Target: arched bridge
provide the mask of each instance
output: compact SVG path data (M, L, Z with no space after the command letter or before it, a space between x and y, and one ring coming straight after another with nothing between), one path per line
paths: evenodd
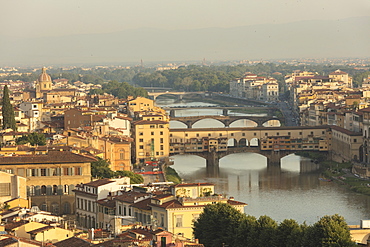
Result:
M256 123L258 128L259 127L263 127L263 124L271 120L278 120L281 124L283 120L275 116L267 116L263 117L251 116L226 116L220 115L222 116L200 116L178 117L170 117L170 121L178 121L184 123L187 127L188 128L192 128L193 124L194 124L199 121L205 119L214 119L219 121L224 124L225 127L228 127L234 122L241 119L250 120Z
M194 94L203 95L206 93L204 92L176 92L166 91L164 92L148 92L148 96L149 96L154 100L156 100L157 97L161 95L174 95L178 97L180 99L182 99L183 95L189 95Z

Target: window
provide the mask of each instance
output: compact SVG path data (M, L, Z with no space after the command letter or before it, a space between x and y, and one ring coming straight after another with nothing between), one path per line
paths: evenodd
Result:
M150 125L150 128L155 128L155 125Z
M144 149L144 147L145 146L141 145L140 144L139 149Z
M245 133L242 133L242 136L245 136Z
M139 136L143 136L143 132L139 132Z
M64 194L69 194L69 186L68 185L64 185L64 191L63 189Z
M30 197L31 196L35 196L35 186L31 185L29 189L30 189L29 192Z
M10 196L11 194L11 184L9 183L0 183L0 196Z
M45 167L44 169L43 167L41 170L40 168L41 176L47 176L46 171Z
M140 137L139 142L143 142L143 139L141 138Z
M182 227L182 215L176 215L176 227Z
M82 175L82 168L80 167L76 167L74 168L75 170L75 175Z
M41 195L46 195L46 187L47 186L43 185L41 187Z
M151 132L151 135L154 135L154 132Z
M162 145L160 145L160 150L164 150L164 146Z
M53 185L53 189L52 193L53 195L57 195L58 187L57 185Z
M161 130L160 135L163 135L163 131L162 132Z
M125 157L124 152L124 151L122 148L120 151L120 158L121 160L124 159L124 155Z
M160 143L164 143L164 139L162 138L160 138Z

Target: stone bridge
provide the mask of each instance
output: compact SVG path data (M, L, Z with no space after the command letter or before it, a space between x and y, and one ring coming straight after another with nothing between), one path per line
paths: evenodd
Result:
M214 119L219 121L224 124L225 127L229 127L233 122L243 119L248 120L250 120L256 123L258 128L259 127L263 127L263 124L271 120L277 120L281 123L285 121L275 116L267 116L263 117L251 116L226 116L222 115L220 116L200 116L178 117L170 117L170 121L176 121L184 123L187 127L188 128L192 128L193 124L194 124L199 121L205 119Z
M266 157L267 159L267 164L270 165L275 165L280 166L280 162L281 158L294 153L294 151L288 150L282 151L282 150L275 152L277 151L263 151L258 147L252 147L248 146L250 147L229 147L228 146L227 151L218 151L220 152L213 151L207 152L209 151L201 152L191 152L177 153L173 153L170 155L181 154L185 154L196 155L206 159L206 163L207 167L214 167L214 166L218 167L219 165L219 160L224 157L231 154L238 153L247 153L247 152L260 154Z
M191 94L205 95L205 92L178 92L167 91L163 92L148 92L148 96L149 96L154 100L156 100L157 97L161 95L174 95L178 97L178 99L182 99L183 95L193 95Z

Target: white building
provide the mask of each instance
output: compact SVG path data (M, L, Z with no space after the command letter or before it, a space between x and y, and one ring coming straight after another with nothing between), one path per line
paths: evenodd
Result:
M113 194L130 186L130 178L125 177L118 179L102 179L94 181L84 184L77 185L74 191L75 195L76 211L76 220L78 228L85 229L95 228L98 227L97 221L98 217L98 213L97 201L104 199Z

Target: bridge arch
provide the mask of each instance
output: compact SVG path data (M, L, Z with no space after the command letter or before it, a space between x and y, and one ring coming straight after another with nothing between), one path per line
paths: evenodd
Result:
M260 142L258 138L252 138L250 141L250 146L253 147L259 147L260 146Z
M272 119L265 120L262 124L262 126L267 127L280 127L281 125L281 124L280 120L275 118L270 118Z
M249 142L248 141L246 138L243 138L239 139L239 140L237 144L237 147L248 147L249 146Z
M237 140L235 138L231 138L229 139L228 140L228 147L236 147L237 145Z
M198 127L194 126L195 124L204 121L202 122L212 121L212 127L208 127L211 128L218 128L222 127L220 128L226 127L225 123L222 121L221 120L210 117L209 118L205 117L207 118L199 119L198 119L192 122L191 128L205 128L203 127ZM213 126L214 124L218 125L215 123L219 123L222 125L218 126Z
M246 118L242 118L240 119L236 119L229 122L229 127L257 127L258 125L258 123L252 120ZM239 124L239 123L243 123L244 124Z
M182 122L184 121L172 120L168 123L170 124L170 129L183 128L187 128L187 127L186 123Z

